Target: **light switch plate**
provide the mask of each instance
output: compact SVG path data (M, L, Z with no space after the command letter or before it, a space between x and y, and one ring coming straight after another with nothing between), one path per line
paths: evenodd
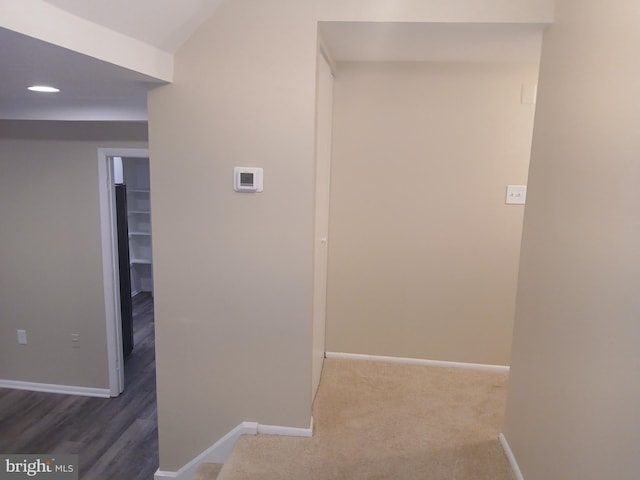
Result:
M508 185L507 188L505 204L521 205L525 205L526 199L527 185Z

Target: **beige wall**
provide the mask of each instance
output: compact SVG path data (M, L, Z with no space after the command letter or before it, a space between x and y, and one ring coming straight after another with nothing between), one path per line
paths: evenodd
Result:
M176 470L243 421L309 428L311 399L311 331L312 293L316 35L308 2L290 0L275 8L271 1L227 1L176 56L176 83L151 92L149 100L152 207L154 214L154 273L161 470ZM253 195L233 192L233 166L264 167L264 192Z
M432 11L421 1L403 2L390 11L382 4L357 0L235 0L224 2L176 54L175 83L152 91L149 98L152 199L154 215L154 273L156 309L160 461L162 470L177 470L242 421L308 428L311 410L312 360L312 281L313 277L315 122L317 20L365 20L416 21L550 21L552 14L549 1L520 0L514 10L513 2L491 0L478 13L473 0L449 2ZM233 166L265 167L264 192L255 196L232 192Z
M324 21L412 22L491 23L545 23L553 21L554 0L483 0L480 5L477 0L316 0L318 19Z
M33 140L26 122L4 122L0 142L0 379L105 389L109 389L98 189L98 147L147 146L143 143L77 140L77 126L49 125L54 129L59 129L61 140ZM17 345L16 329L27 330L28 345ZM80 348L71 348L71 333L80 334ZM38 130L44 127L40 123L35 128L36 138Z
M635 96L640 82L638 6L636 1L586 2L578 0L556 0L556 24L544 34L540 84L529 181L529 201L525 217L515 325L511 375L504 432L526 480L605 479L631 480L638 478L640 434L640 384L638 380L640 325L639 316L640 222L637 193L640 174L640 110Z
M505 365L509 363L523 207L504 204L506 184L526 184L535 105L521 103L521 87L537 83L537 65L495 64L380 64L340 64L335 81L334 139L332 173L327 342L329 351Z

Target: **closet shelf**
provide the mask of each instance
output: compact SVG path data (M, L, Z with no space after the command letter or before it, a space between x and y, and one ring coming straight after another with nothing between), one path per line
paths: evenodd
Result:
M153 292L153 273L152 236L150 192L149 163L148 158L123 158L123 178L127 188L127 211L130 275L133 291L146 291Z

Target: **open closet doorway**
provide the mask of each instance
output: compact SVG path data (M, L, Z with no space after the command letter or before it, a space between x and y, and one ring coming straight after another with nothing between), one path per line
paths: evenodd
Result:
M149 371L149 365L155 364L155 346L153 318L153 275L149 159L147 149L101 149L99 153L101 214L102 223L103 265L104 269L110 391L111 396L117 396L124 391L126 384L141 381L140 376Z
M143 301L152 302L153 294L150 193L149 159L144 157L118 157L113 158L118 246L119 280L120 294L123 356L126 360L132 352L136 344L134 336L134 305L140 305Z

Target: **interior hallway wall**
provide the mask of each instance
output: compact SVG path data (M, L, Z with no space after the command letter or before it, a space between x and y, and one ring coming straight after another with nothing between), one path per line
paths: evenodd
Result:
M146 128L122 124L85 124L81 122L4 122L0 123L0 380L7 380L104 389L109 389L98 182L98 147L146 147ZM16 332L19 328L27 331L27 345L18 345ZM72 348L71 334L80 334L80 348ZM120 134L128 140L115 143ZM58 139L39 139L52 136L53 131ZM138 142L131 142L132 136L140 138Z
M176 56L176 82L151 92L149 100L152 209L154 213L154 266L160 457L162 470L176 470L243 421L309 428L311 403L312 285L314 206L314 170L316 35L310 3L293 0L270 2L237 0L224 3ZM264 167L264 192L252 194L233 192L233 166Z
M640 363L640 203L637 198L640 175L640 110L637 99L640 71L638 56L640 10L636 1L585 2L578 0L556 0L556 23L544 33L540 81L530 172L528 205L525 215L514 334L513 355L504 432L526 480L567 480L636 479L640 470L640 414L640 382L638 378Z
M538 65L462 63L340 63L335 79L334 134L332 174L327 341L327 351L503 365L509 365L523 212L523 205L505 205L505 191L507 184L526 184L535 106L521 102L522 85L532 88L537 82Z

